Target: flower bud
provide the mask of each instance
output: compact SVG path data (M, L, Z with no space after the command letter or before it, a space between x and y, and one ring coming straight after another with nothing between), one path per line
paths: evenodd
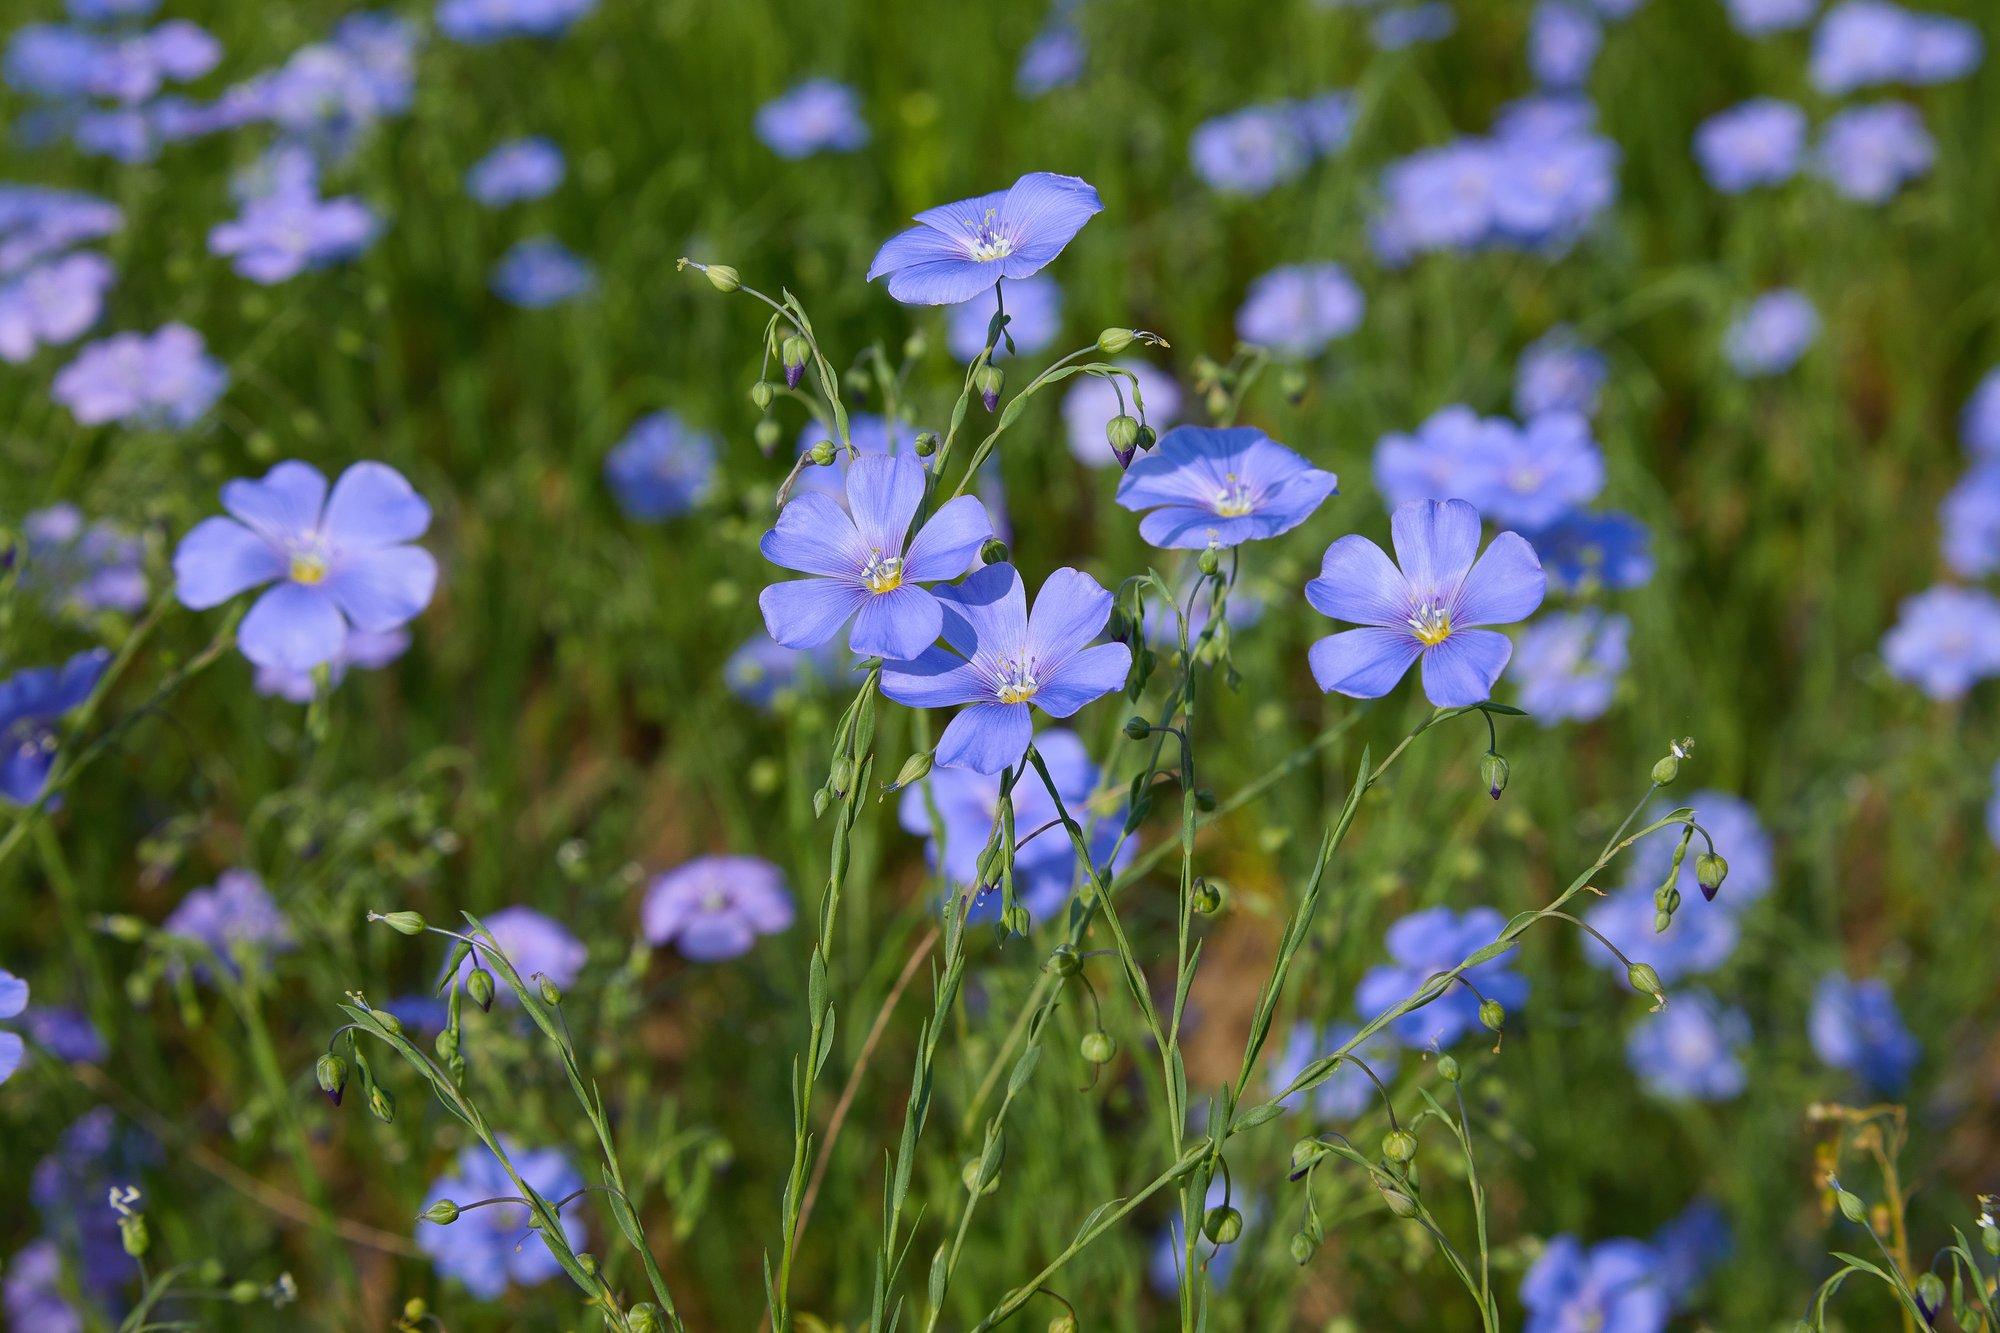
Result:
M1628 981L1635 991L1647 995L1664 1004L1663 986L1657 972L1651 965L1641 962L1630 964L1627 971Z
M1866 1216L1866 1208L1864 1202L1858 1195L1843 1189L1836 1191L1836 1198L1840 1212L1851 1222L1864 1223Z
M428 1206L420 1215L420 1219L439 1225L450 1225L458 1219L461 1213L460 1207L451 1199L439 1199Z
M1499 753L1490 751L1481 757L1480 766L1481 781L1487 788L1492 799L1497 801L1507 786L1510 771L1507 761Z
M1106 427L1107 440L1121 467L1129 467L1137 448L1140 429L1139 421L1127 414L1121 414L1111 418Z
M813 445L807 454L812 464L819 466L830 466L834 461L838 450L831 440L823 439Z
M1727 861L1719 854L1708 852L1696 857L1696 878L1706 901L1713 901L1728 872Z
M1228 415L1231 407L1230 394L1218 383L1208 390L1205 396L1205 407L1210 417L1218 421Z
M1208 1210L1203 1222L1203 1234L1213 1243L1219 1246L1233 1243L1240 1237L1243 1227L1242 1214L1232 1206L1219 1205Z
M902 353L905 360L912 361L921 359L928 352L928 342L921 330L910 333L902 345Z
M403 1029L401 1021L392 1013L386 1010L377 1009L371 1011L371 1015L382 1030L392 1035L402 1035Z
M1192 906L1194 911L1204 916L1213 915L1221 911L1226 902L1226 896L1222 885L1204 878L1198 878L1192 888Z
M767 454L776 447L782 437L782 430L776 421L766 418L758 421L753 428L753 438L760 451Z
M243 1278L232 1284L227 1291L227 1297L234 1304L241 1306L251 1304L259 1298L262 1289L256 1282Z
M927 750L912 755L905 761L898 773L891 789L897 790L922 780L930 773L934 762L934 751Z
M315 1072L319 1087L331 1100L334 1106L340 1106L348 1073L346 1060L330 1052L321 1055L316 1063Z
M2000 1228L1989 1223L1981 1227L1982 1246L1990 1256L2000 1257Z
M1309 1236L1302 1232L1293 1235L1289 1243L1289 1251L1294 1262L1301 1267L1309 1263L1313 1256L1316 1248Z
M997 367L989 364L980 368L974 375L974 386L980 395L983 405L988 412L995 411L1004 380L1003 372Z
M937 451L940 445L940 438L935 431L926 430L918 433L914 442L914 450L917 456L927 458L933 456Z
M376 1118L384 1123L392 1123L395 1115L395 1103L392 1095L380 1083L371 1083L368 1090L370 1111Z
M842 377L842 385L849 398L857 403L865 401L872 383L867 372L858 367L849 369Z
M1405 1130L1395 1129L1385 1135L1382 1144L1382 1152L1385 1159L1400 1165L1406 1164L1412 1160L1417 1152L1418 1142L1414 1135Z
M438 1033L434 1043L435 1050L442 1060L451 1061L460 1055L460 1039L457 1032L448 1027Z
M1079 1052L1083 1059L1092 1064L1101 1065L1110 1061L1115 1053L1116 1045L1112 1037L1102 1030L1095 1030L1085 1034L1079 1044Z
M1032 928L1032 918L1027 908L1018 903L1003 908L1001 916L1002 928L1013 935L1026 936Z
M1151 724L1142 716L1135 714L1128 718L1123 728L1124 733L1129 740L1143 740L1152 730Z
M810 346L803 337L793 334L783 340L780 350L780 358L787 386L795 389L801 381L806 363L810 358Z
M1280 377L1280 390L1287 400L1296 406L1303 400L1309 388L1309 378L1301 368L1293 366L1285 368Z
M705 267L705 275L713 287L720 292L728 293L737 290L740 285L740 274L733 266L712 264Z
M1158 437L1157 433L1151 426L1142 423L1137 440L1138 448L1142 451L1149 451L1156 445Z
M1315 1138L1307 1137L1299 1140L1293 1145L1290 1158L1294 1179L1327 1154L1328 1150L1322 1142Z
M116 1221L120 1231L122 1249L127 1255L136 1258L143 1257L150 1247L150 1234L143 1214L121 1214Z
M1672 784L1678 776L1680 762L1679 757L1671 753L1656 762L1651 771L1651 780L1654 785L1665 786Z
M1456 1058L1448 1054L1439 1056L1437 1063L1437 1070L1440 1076L1448 1083L1457 1084L1462 1076L1461 1068Z
M426 926L425 917L414 911L398 911L385 914L371 914L374 920L378 920L405 936L414 936L422 933Z
M630 1309L627 1313L627 1322L634 1333L664 1333L664 1328L658 1307L650 1302L641 1302Z
M1067 978L1076 974L1081 968L1082 960L1077 950L1070 943L1065 942L1056 946L1043 968L1061 978Z
M1078 1333L1078 1323L1074 1315L1066 1311L1052 1316L1047 1326L1047 1333Z
M552 1007L560 1005L562 998L561 990L548 976L542 976L539 980L539 993L543 1002Z
M768 409L775 396L775 387L766 381L760 380L753 384L750 390L750 397L754 405L761 410Z
M1009 557L1009 550L1006 543L998 538L989 538L981 545L980 554L983 564L991 565L1006 563Z
M1393 1214L1406 1219L1414 1217L1419 1213L1419 1205L1413 1197L1397 1189L1377 1181L1378 1191Z
M1927 1324L1935 1328L1937 1316L1944 1306L1947 1296L1945 1284L1935 1273L1927 1271L1919 1276L1914 1285L1917 1302Z
M1128 349L1135 338L1135 332L1127 328L1112 327L1103 329L1097 337L1096 344L1100 352L1109 356L1116 356Z
M1214 576L1219 569L1220 558L1218 550L1213 546L1202 549L1197 559L1197 565L1201 574L1207 576Z
M1504 1024L1506 1013L1503 1005L1497 1000L1487 999L1479 1006L1478 1015L1480 1022L1491 1031L1500 1032Z
M467 994L484 1011L490 1012L494 997L494 982L490 972L480 967L474 967L467 976L466 986Z

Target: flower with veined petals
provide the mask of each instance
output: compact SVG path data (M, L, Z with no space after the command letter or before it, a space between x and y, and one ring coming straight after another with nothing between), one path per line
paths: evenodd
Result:
M866 454L849 465L846 484L847 508L822 493L800 494L787 503L759 548L772 563L814 576L770 585L759 598L770 637L786 647L804 649L820 646L852 618L850 645L855 653L897 661L912 659L936 641L945 617L937 595L917 585L956 578L972 564L993 526L981 500L964 495L941 506L912 538L907 532L925 493L925 471L913 458Z
M1001 280L1027 278L1053 260L1102 205L1096 189L1077 177L1037 171L1023 176L1010 188L937 207L915 215L917 225L890 238L878 252L868 272L868 281L887 275L890 295L908 304L951 305L966 301Z
M430 603L438 570L431 554L411 543L429 527L430 508L394 468L368 461L349 466L329 492L325 476L309 464L289 460L277 465L260 481L239 478L222 487L222 502L230 517L207 518L182 538L174 557L177 597L189 609L207 610L253 588L275 582L250 608L236 636L244 655L256 666L306 672L337 657L351 631L382 633L404 625Z
M58 722L64 715L81 706L95 690L111 660L109 652L100 648L77 653L60 666L25 669L0 682L0 804L31 805L41 798L56 756Z
M1164 435L1155 451L1133 463L1122 478L1115 498L1121 506L1134 511L1151 510L1141 522L1140 534L1149 544L1170 549L1226 548L1279 535L1304 522L1337 487L1337 479L1253 427L1213 428L1181 425Z
M945 604L943 635L951 650L933 646L914 660L884 668L882 693L913 708L967 705L946 728L935 751L936 764L996 774L1021 760L1032 738L1031 703L1052 717L1067 718L1091 701L1121 688L1131 666L1131 650L1123 643L1091 645L1109 618L1113 596L1086 573L1059 567L1046 580L1030 613L1020 575L1010 563L983 567L959 585L941 590L937 598Z
M1478 512L1463 500L1415 501L1397 507L1391 519L1395 564L1375 543L1354 533L1335 541L1325 553L1321 576L1306 585L1307 600L1324 615L1363 626L1322 638L1311 647L1308 659L1321 689L1366 699L1387 694L1421 656L1424 693L1437 708L1469 706L1487 699L1512 652L1506 635L1481 627L1523 620L1542 603L1546 580L1532 547L1515 532L1501 532L1475 562L1480 532Z

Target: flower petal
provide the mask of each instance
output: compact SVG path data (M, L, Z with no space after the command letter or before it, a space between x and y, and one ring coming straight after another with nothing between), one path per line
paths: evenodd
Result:
M1316 681L1322 690L1360 698L1379 698L1393 689L1417 657L1421 647L1412 634L1385 628L1367 627L1338 633L1318 640L1309 649L1308 660Z
M764 534L758 545L762 554L774 564L806 573L834 577L855 577L867 560L852 518L836 500L821 492L809 492L796 495L781 508L775 526Z
M1416 500L1398 506L1392 515L1392 537L1397 562L1415 595L1420 598L1448 594L1455 590L1476 555L1480 532L1478 511L1464 500Z
M993 535L993 523L983 503L978 497L966 495L949 501L935 512L918 532L907 549L903 574L906 582L924 583L955 578L966 572L976 557L982 544Z
M1033 698L1034 703L1052 717L1065 718L1096 699L1122 689L1131 667L1132 655L1130 648L1122 643L1107 643L1090 647L1067 658L1050 677L1042 680Z
M784 647L797 649L814 648L827 641L861 606L869 594L858 584L831 578L811 578L770 584L760 593L759 602L770 637Z
M958 255L970 254L970 246L988 220L998 222L1010 191L995 191L927 209L914 215L914 220L944 237Z
M968 257L965 248L944 232L930 226L921 224L909 228L893 236L880 247L866 275L869 282L881 276L926 264L944 261L965 261Z
M184 536L176 550L173 563L176 580L176 594L181 603L192 610L208 610L253 587L285 575L288 561L267 539L232 519L214 516L199 523Z
M936 761L940 766L969 768L980 773L995 774L1020 761L1031 739L1032 729L1029 706L1025 703L1005 704L995 702L975 704L962 710L945 729L935 752Z
M286 582L269 589L258 599L240 625L237 637L242 653L255 665L304 672L332 660L339 652L348 630L339 610L324 588Z
M22 1064L24 1052L24 1041L19 1035L8 1031L0 1031L0 1083L4 1083Z
M865 595L850 635L850 649L861 657L880 657L888 661L907 661L920 655L936 641L943 625L943 609L934 595L927 590L907 584L884 593Z
M934 305L955 305L988 291L1003 276L998 264L978 261L960 256L952 259L939 259L898 269L889 276L888 288L892 297L907 304Z
M1324 553L1321 575L1307 584L1304 591L1310 605L1330 618L1360 625L1398 627L1409 614L1410 589L1402 574L1376 543L1358 534L1350 534L1333 542Z
M341 554L320 586L359 631L383 632L404 624L428 606L435 590L438 570L434 558L424 549L410 544L362 549Z
M678 951L691 961L704 962L719 961L738 956L748 951L755 944L755 936L745 920L733 913L707 913L690 918L678 932L673 942Z
M1512 652L1512 642L1502 633L1484 629L1459 629L1425 652L1422 675L1425 694L1434 705L1441 708L1468 706L1488 699Z
M944 638L966 656L989 660L1019 653L1027 647L1028 623L1025 589L1014 565L1004 563L982 567L959 584L937 589L935 594L945 605Z
M1008 190L998 209L997 228L1013 242L1013 251L1003 260L1007 278L1025 278L1053 260L1089 220L1104 208L1096 189L1078 177L1038 171L1023 176Z
M925 476L922 466L912 458L871 453L852 460L846 472L845 486L849 510L865 556L877 552L901 556L904 550L909 524L924 496Z
M1072 656L1098 636L1105 627L1112 605L1112 595L1087 573L1066 567L1053 570L1040 589L1028 620L1025 647L1040 672L1055 672Z
M337 546L347 548L386 546L414 541L429 527L431 508L398 471L379 462L365 461L350 466L334 484L320 527L327 538Z
M25 1010L29 994L28 982L0 967L0 1019L10 1019L18 1016Z
M992 700L993 690L965 658L934 646L905 662L885 663L881 679L882 692L896 702L916 708L942 707Z
M1165 549L1228 549L1262 535L1258 520L1250 514L1223 518L1210 509L1184 505L1172 505L1149 512L1140 522L1140 535L1148 544Z
M299 461L285 461L274 466L262 480L237 479L222 486L221 501L227 511L256 532L279 545L317 530L327 492L326 478L316 468Z
M1469 626L1512 623L1526 618L1541 605L1546 591L1546 578L1539 559L1528 541L1512 530L1497 535L1466 576L1451 614L1454 625Z

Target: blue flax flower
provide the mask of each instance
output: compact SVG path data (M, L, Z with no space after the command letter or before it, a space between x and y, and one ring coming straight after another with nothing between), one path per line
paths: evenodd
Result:
M1744 1012L1700 991L1679 991L1666 1007L1642 1016L1627 1036L1627 1060L1644 1089L1668 1101L1723 1101L1739 1096L1747 1083L1747 1073L1740 1057L1751 1038L1750 1026Z
M88 252L68 254L35 266L10 279L0 279L0 360L17 364L29 360L40 346L55 346L70 343L95 324L102 311L104 295L114 280L112 266L103 256Z
M1747 378L1775 376L1792 368L1816 340L1820 330L1820 318L1810 300L1796 289L1782 288L1763 293L1742 310L1725 331L1724 350L1735 372Z
M1628 661L1629 618L1588 607L1577 611L1547 615L1528 627L1520 637L1508 671L1519 685L1519 704L1546 728L1564 720L1590 721L1606 713Z
M1539 0L1533 11L1528 34L1528 63L1537 81L1548 88L1577 89L1586 82L1602 43L1602 27L1595 13L1575 0Z
M724 664L723 679L733 695L756 707L770 711L784 696L831 685L853 670L855 661L849 649L830 640L815 650L788 649L760 631L734 651Z
M90 426L115 421L137 427L186 428L200 419L221 395L229 377L221 363L208 355L202 335L185 325L170 322L149 335L135 332L120 333L89 344L56 375L51 391L82 425Z
M1453 404L1433 413L1412 433L1388 433L1377 442L1373 465L1375 486L1392 509L1414 501L1460 499L1469 501L1479 496L1489 461L1511 450L1518 427L1501 417L1481 417L1463 404Z
M1456 17L1450 6L1437 0L1424 3L1400 5L1383 10L1370 23L1370 34L1376 45L1384 51L1394 51L1441 40L1451 35L1456 29Z
M1710 904L1698 896L1683 895L1683 903L1664 932L1656 932L1654 894L1658 876L1653 883L1628 883L1591 907L1585 920L1631 960L1652 966L1663 983L1669 986L1682 979L1712 973L1730 960L1742 932L1731 898ZM1590 947L1585 956L1593 965L1622 977L1626 965L1602 947Z
M1650 1243L1658 1255L1657 1280L1675 1309L1681 1309L1717 1266L1727 1260L1734 1246L1728 1215L1712 1200L1699 1196L1655 1232Z
M1103 209L1096 189L1077 177L1037 171L1021 177L1011 188L932 208L914 216L918 225L891 237L878 251L866 275L869 281L886 275L891 296L908 304L955 305L991 288L998 280L1027 278L1055 259L1089 219Z
M140 541L125 529L106 521L87 522L77 506L64 502L27 514L20 525L25 544L21 586L35 592L51 607L83 616L102 611L134 612L144 605L148 593Z
M29 983L0 967L0 1020L10 1020L20 1017L26 1009L29 996ZM10 1030L0 1029L0 1084L7 1082L20 1066L24 1059L25 1045L22 1036Z
M1061 409L1070 451L1077 461L1090 468L1107 468L1118 461L1108 442L1106 427L1112 418L1122 412L1139 417L1133 384L1122 376L1077 375L1064 396ZM1137 385L1136 397L1143 402L1145 421L1157 431L1172 425L1180 415L1183 394L1173 378L1148 363L1128 358L1113 363L1120 369L1131 372Z
M1033 98L1073 84L1081 77L1087 57L1087 48L1081 33L1073 23L1058 18L1047 24L1023 49L1016 72L1015 85L1017 94L1025 98Z
M759 108L754 118L757 136L781 159L799 160L819 152L854 152L868 145L870 130L861 113L859 96L852 87L826 77L804 81Z
M1236 316L1237 334L1245 341L1264 346L1285 356L1304 358L1317 355L1328 343L1351 332L1360 324L1366 301L1359 287L1337 262L1278 266L1253 281Z
M913 707L965 706L945 729L934 754L939 765L967 767L981 773L997 773L1020 762L1032 738L1031 704L1053 717L1067 718L1095 699L1124 686L1132 653L1124 643L1095 644L1111 613L1112 595L1086 573L1070 568L1057 568L1046 580L1030 613L1020 575L1010 563L987 566L938 595L946 608L942 633L950 649L931 647L913 661L885 667L881 690L892 699Z
M706 963L737 957L749 951L758 936L779 932L791 926L795 909L784 874L777 866L761 858L737 855L714 855L695 858L654 878L647 888L640 913L643 936L656 947L672 943L685 958Z
M12 276L40 261L61 254L77 244L111 235L123 225L120 209L91 195L36 186L0 182L0 278Z
M1572 596L1602 590L1625 590L1642 586L1650 580L1653 572L1649 530L1633 516L1617 512L1592 513L1573 511L1549 527L1528 535L1543 564L1551 590Z
M265 285L283 282L304 271L328 266L358 256L376 237L380 223L368 206L355 197L321 198L310 188L278 190L244 201L240 217L217 225L209 232L208 245L212 254L231 259L233 268L241 276Z
M1672 806L1684 804L1694 808L1699 822L1708 832L1718 853L1728 861L1729 870L1720 901L1736 908L1761 898L1775 883L1775 860L1772 840L1753 806L1740 796L1704 787L1677 801L1662 800L1653 806L1646 817L1649 822L1663 816ZM1636 843L1628 854L1624 884L1650 890L1664 881L1681 828L1671 824ZM1695 852L1706 848L1706 842L1697 834L1692 852L1683 859L1676 885L1686 902L1702 895L1695 875Z
M965 495L943 504L912 537L908 529L925 495L925 472L914 458L864 454L847 468L845 508L824 493L798 494L784 506L774 527L761 539L760 550L772 563L813 577L768 585L759 598L770 637L789 648L811 649L827 641L852 619L849 643L855 653L898 661L914 658L936 640L946 616L937 595L918 585L956 578L970 567L993 527L981 500Z
M521 1204L502 1203L467 1211L449 1225L418 1222L416 1243L443 1275L457 1280L482 1301L500 1298L509 1288L534 1286L562 1275L562 1266L540 1235L530 1227L530 1211ZM426 1196L427 1204L448 1198L462 1207L484 1199L520 1197L520 1190L485 1145L474 1143L461 1150L453 1170L433 1183ZM585 1182L561 1148L524 1149L505 1135L500 1141L520 1178L552 1205L582 1189ZM579 1215L585 1206L580 1196L561 1212L562 1231L572 1250L583 1250L587 1238Z
M0 801L29 806L41 797L55 759L58 724L62 717L82 705L96 688L111 659L107 650L93 649L76 654L59 667L30 668L16 673L0 684Z
M1608 362L1602 353L1581 343L1572 329L1561 325L1554 327L1524 349L1517 364L1513 397L1516 412L1525 419L1552 412L1570 412L1588 417L1596 412L1601 391L1608 376Z
M1966 403L1960 421L1962 442L1968 450L1981 455L2000 455L2000 367L1995 367L1983 377Z
M339 685L350 668L379 669L396 661L409 647L412 639L406 630L395 629L381 632L350 630L336 655L325 664L326 687L329 691ZM253 686L260 695L280 697L294 703L309 703L321 692L315 671L300 671L271 666L259 666L254 673Z
M1384 943L1393 962L1371 969L1356 987L1356 1009L1372 1018L1418 991L1435 974L1457 967L1465 958L1497 939L1506 921L1496 909L1481 906L1460 914L1440 906L1407 915L1389 928ZM1463 973L1470 986L1455 983L1432 1002L1398 1017L1388 1028L1406 1046L1421 1049L1445 1049L1481 1027L1478 1016L1481 1001L1472 990L1513 1010L1527 1002L1528 982L1512 970L1504 956L1480 963Z
M1416 501L1397 507L1391 522L1396 564L1373 542L1354 533L1339 539L1325 553L1321 576L1306 585L1306 599L1324 615L1363 626L1320 639L1310 648L1309 661L1321 690L1369 699L1387 694L1420 657L1425 695L1439 708L1467 706L1487 699L1513 651L1506 635L1481 626L1511 623L1532 614L1544 598L1545 578L1531 546L1515 532L1501 532L1475 562L1480 532L1478 511L1464 501Z
M1190 137L1189 152L1196 173L1209 187L1228 194L1256 197L1301 176L1315 157L1315 145L1305 126L1287 104L1250 106L1203 122Z
M1978 577L2000 570L2000 460L1988 459L1971 468L1943 501L1940 509L1941 545L1947 563L1955 573L1965 577Z
M103 1036L83 1010L66 1006L37 1006L27 1010L21 1017L21 1029L36 1043L45 1048L55 1057L69 1063L103 1063L109 1055Z
M595 289L596 277L594 269L555 238L543 236L518 241L499 260L491 276L492 291L511 304L530 309L547 308L582 296Z
M230 975L237 975L246 961L262 966L275 954L289 951L297 946L293 927L254 872L232 868L221 873L214 884L189 892L162 923L161 932L204 947ZM211 971L205 962L194 967L196 977L207 977Z
M435 14L437 26L449 39L467 44L484 44L520 36L550 39L563 35L573 23L594 11L598 0L439 0Z
M994 348L992 359L997 362L1009 353L1008 340L1012 340L1013 350L1028 356L1046 349L1061 331L1062 294L1058 285L1044 273L1010 283L1003 289L1008 320L1004 335ZM968 363L984 349L987 330L997 306L988 292L982 292L970 299L946 308L948 349L954 358ZM1081 376L1079 383L1091 378Z
M545 977L562 989L573 986L587 962L587 947L563 925L547 915L527 906L512 906L480 917L498 952L505 957L524 981L533 986L537 977ZM475 959L489 970L493 964L484 956L489 950L483 942L472 949L472 956L460 961L456 976L461 984L469 975ZM510 986L496 985L496 992L505 1003L518 1003ZM482 935L468 927L462 933L483 941Z
M1819 0L1727 0L1727 7L1732 23L1743 34L1755 37L1804 27L1811 21L1818 7Z
M31 1241L15 1253L5 1268L4 1285L0 1285L0 1305L13 1328L49 1333L82 1333L86 1326L81 1312L70 1302L63 1272L62 1254L55 1240L45 1237Z
M1886 0L1845 0L1828 11L1814 35L1809 69L1812 82L1821 93L1837 96L1869 87L1898 83L1925 85L1957 80L1977 68L1983 57L1983 38L1970 22L1941 15L1912 12Z
M1695 131L1694 152L1709 183L1724 193L1741 193L1756 187L1782 184L1797 174L1805 148L1807 121L1804 111L1792 103L1769 97L1757 97L1709 117Z
M381 633L401 627L430 604L438 575L435 559L413 543L429 526L430 508L397 471L374 461L350 465L329 493L325 476L307 463L289 461L275 465L262 481L239 479L222 487L222 503L230 516L206 519L184 536L174 556L177 597L192 610L210 609L250 589L276 583L258 598L238 629L238 645L251 663L304 672L335 659L351 631Z
M663 410L640 417L607 456L604 469L617 503L630 519L656 523L686 512L708 497L714 485L716 444L714 436L692 429L672 410Z
M1961 699L1977 682L2000 674L2000 600L1982 590L1941 585L1904 599L1899 608L1897 623L1884 636L1880 649L1891 676L1912 684L1934 699Z
M1532 418L1518 430L1496 438L1497 447L1473 465L1473 494L1466 497L1494 522L1530 530L1543 529L1594 498L1605 483L1604 459L1585 418L1573 412L1551 412Z
M1338 488L1336 478L1253 427L1218 428L1182 426L1167 432L1155 450L1133 462L1122 478L1115 497L1122 508L1145 513L1139 533L1150 545L1170 549L1215 549L1275 537L1302 524Z
M1936 146L1918 110L1910 104L1894 101L1848 108L1832 116L1822 127L1815 151L1814 169L1842 196L1861 203L1878 204L1888 201L1907 183L1928 172L1936 159Z
M496 146L470 168L466 177L466 190L477 202L489 208L539 199L551 194L561 183L565 174L565 160L560 148L550 139L539 135L509 141Z
M1522 1333L1664 1333L1669 1315L1669 1301L1657 1277L1658 1256L1647 1243L1630 1239L1613 1239L1587 1247L1570 1234L1554 1236L1522 1280L1520 1295L1527 1314Z
M1856 1074L1874 1096L1899 1097L1921 1055L1920 1045L1903 1022L1887 984L1879 979L1855 981L1837 971L1822 977L1815 990L1807 1028L1814 1050L1827 1065Z
M1282 1104L1295 1109L1307 1098L1314 1118L1349 1121L1362 1115L1379 1095L1374 1084L1354 1060L1343 1060L1328 1078L1308 1093L1294 1093ZM1307 1065L1347 1043L1358 1029L1358 1024L1336 1024L1323 1029L1303 1020L1294 1024L1270 1067L1269 1084L1274 1095L1295 1080ZM1400 1049L1388 1031L1381 1031L1365 1040L1351 1053L1369 1066L1382 1081L1393 1086Z

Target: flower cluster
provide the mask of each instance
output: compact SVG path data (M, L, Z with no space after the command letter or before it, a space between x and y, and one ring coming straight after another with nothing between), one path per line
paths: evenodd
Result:
M1194 130L1188 146L1194 170L1207 186L1223 193L1254 197L1298 179L1315 160L1340 150L1347 143L1353 123L1353 99L1350 93L1336 91L1301 100L1252 105L1205 121Z

